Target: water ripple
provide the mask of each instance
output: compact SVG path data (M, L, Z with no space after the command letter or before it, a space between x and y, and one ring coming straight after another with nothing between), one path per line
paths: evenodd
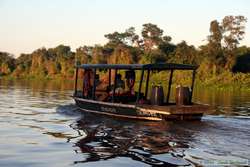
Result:
M236 162L245 165L250 156L250 94L228 94L228 92L202 92L196 91L195 98L203 102L214 106L215 115L207 115L201 121L187 122L178 122L173 121L165 122L148 122L117 119L80 112L74 104L70 97L71 93L72 84L62 86L53 84L49 82L44 83L14 82L8 83L0 82L0 131L1 135L0 142L0 166L70 166L83 163L89 166L193 166L201 165L205 166L212 162Z

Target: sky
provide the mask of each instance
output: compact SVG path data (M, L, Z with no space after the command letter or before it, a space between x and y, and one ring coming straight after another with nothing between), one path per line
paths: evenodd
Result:
M168 35L172 37L172 42L177 43L183 40L187 41L191 45L200 46L206 42L206 38L209 33L209 26L211 21L216 19L220 21L227 15L242 15L248 18L246 26L246 34L244 39L240 44L250 46L250 0L0 0L0 51L9 52L17 57L22 53L30 53L41 47L52 48L62 44L70 46L73 51L80 46L86 45L103 44L108 41L104 38L104 34L111 33L115 31L122 32L132 26L136 28L136 32L140 34L143 24L148 23L152 23L164 30L164 35Z

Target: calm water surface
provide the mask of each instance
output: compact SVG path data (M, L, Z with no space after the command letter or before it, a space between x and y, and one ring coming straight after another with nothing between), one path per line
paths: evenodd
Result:
M0 81L0 166L12 167L21 166L29 167L46 166L121 166L195 166L199 165L206 166L219 164L223 166L240 165L246 165L249 163L250 151L250 92L200 90L196 90L194 97L194 101L205 103L214 106L213 114L205 116L201 121L189 122L142 122L116 119L95 115L80 113L71 98L73 84L67 84L58 82L30 82L24 81L12 82Z

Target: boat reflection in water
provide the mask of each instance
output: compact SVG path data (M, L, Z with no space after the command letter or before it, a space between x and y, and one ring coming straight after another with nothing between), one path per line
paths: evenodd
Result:
M184 160L184 151L189 147L187 143L183 143L183 138L188 138L188 140L192 140L193 133L185 131L184 133L180 132L181 128L178 128L186 123L183 122L178 126L173 122L138 122L115 119L88 114L84 113L84 117L71 126L74 129L78 131L81 136L75 141L75 147L80 147L75 150L76 153L84 153L88 154L87 158L81 161L77 161L74 163L85 163L93 161L106 160L119 157L128 157L134 160L155 166L175 166L182 165L187 166L191 165L188 161Z

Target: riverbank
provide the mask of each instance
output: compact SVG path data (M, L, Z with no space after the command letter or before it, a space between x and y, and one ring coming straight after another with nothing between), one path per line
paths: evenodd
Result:
M197 73L195 82L195 86L199 88L204 88L214 90L214 89L219 90L239 90L250 91L250 74L240 73L223 72L223 73L216 76L212 76L206 75L208 76L202 76ZM45 77L36 77L32 76L22 77L17 78L10 75L5 75L7 76L2 76L1 75L0 80L9 81L20 81L20 80L28 82L44 82L51 81L60 84L64 84L62 83L69 82L74 83L74 78L69 78L63 77L59 75L51 77L47 76ZM177 86L178 85L189 86L191 83L191 75L193 75L189 72L177 71L174 73L173 82L173 87ZM151 84L157 84L168 85L168 83L169 73L166 73L160 72L158 73L153 73L151 77L152 77L152 81Z
M208 77L204 79L200 79L200 78L197 79L197 83L198 85L210 88L228 90L241 90L250 91L250 74L248 73L237 73L225 72L221 74L214 77Z

